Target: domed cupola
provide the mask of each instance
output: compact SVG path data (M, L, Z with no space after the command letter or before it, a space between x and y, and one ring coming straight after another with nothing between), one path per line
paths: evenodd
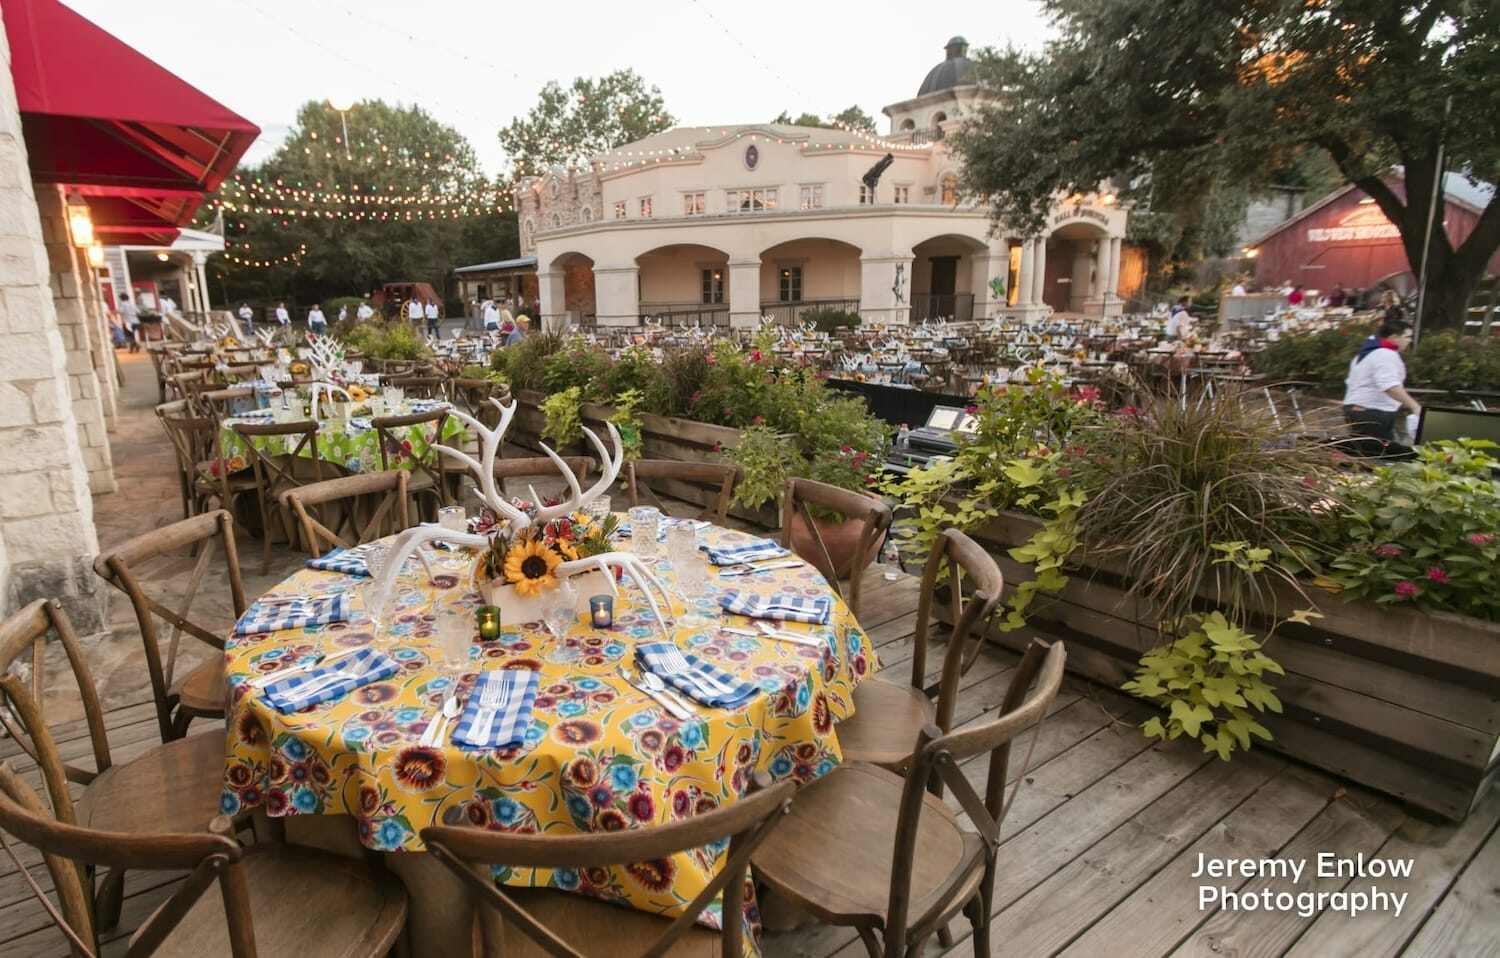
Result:
M945 46L946 58L930 70L919 88L917 96L922 96L933 93L975 83L976 68L974 63L966 55L969 43L961 36L955 36L949 40Z

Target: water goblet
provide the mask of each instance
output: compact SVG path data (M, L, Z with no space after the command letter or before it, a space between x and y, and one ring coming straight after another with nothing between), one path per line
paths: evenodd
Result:
M639 506L629 509L629 516L631 531L632 550L642 556L655 556L659 554L658 532L660 527L661 514L659 509L651 506Z
M562 639L576 622L577 592L567 580L563 580L553 589L547 593L543 612L543 623L549 633L558 639Z

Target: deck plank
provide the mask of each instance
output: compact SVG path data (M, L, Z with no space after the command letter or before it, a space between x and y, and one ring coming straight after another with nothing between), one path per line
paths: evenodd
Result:
M1413 958L1418 958L1500 956L1500 834L1492 830L1486 842L1465 868L1455 884L1423 925L1405 953Z

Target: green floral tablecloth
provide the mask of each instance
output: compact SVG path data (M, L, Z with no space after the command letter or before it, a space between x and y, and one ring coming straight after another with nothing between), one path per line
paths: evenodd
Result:
M350 473L380 471L382 467L377 431L368 418L356 417L346 420L325 420L321 422L316 442L319 459L339 465ZM427 456L429 448L435 441L433 423L423 423L389 432L392 439L386 451L390 467L409 471L415 468L416 461ZM243 439L233 429L234 424L242 422L265 423L265 418L228 418L223 421L221 432L221 447L232 471L248 465ZM301 438L297 435L279 436L254 436L254 445L263 455L287 455ZM442 443L456 447L462 445L463 424L451 417L444 420ZM310 458L311 450L304 448L301 454Z

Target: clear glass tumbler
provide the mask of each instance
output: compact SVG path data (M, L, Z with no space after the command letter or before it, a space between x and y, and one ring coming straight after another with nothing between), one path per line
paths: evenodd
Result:
M660 528L661 516L660 510L651 506L638 506L630 509L629 515L632 550L641 556L657 556L660 552L658 536Z

